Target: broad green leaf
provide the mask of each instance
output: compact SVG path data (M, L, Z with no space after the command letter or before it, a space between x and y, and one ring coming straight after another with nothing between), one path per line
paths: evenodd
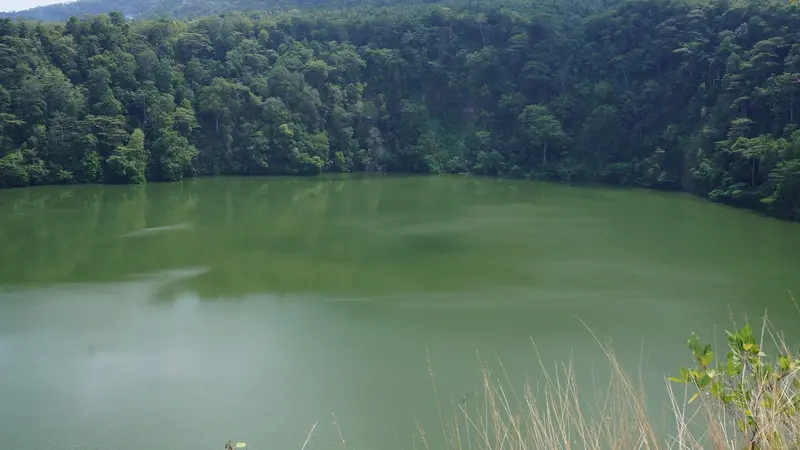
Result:
M688 402L690 404L699 396L699 392L697 392L691 396Z
M751 325L747 324L741 329L740 334L742 340L750 343L754 342Z
M705 367L711 364L713 360L713 353L709 344L704 349L704 353L702 358L701 359L701 364Z
M688 345L693 354L694 357L699 359L702 355L699 340L696 334L693 332L688 342Z
M711 382L711 378L705 373L699 374L701 373L696 373L697 384L699 388L704 388Z
M741 360L738 353L729 352L727 356L726 371L729 376L735 376L740 374L742 370L742 365Z
M722 384L717 380L716 380L712 383L711 384L710 389L710 393L716 398L720 399L724 402L725 402L725 398L723 394L722 388Z
M779 356L778 361L779 368L785 371L790 369L791 365L791 361L788 357L784 356Z

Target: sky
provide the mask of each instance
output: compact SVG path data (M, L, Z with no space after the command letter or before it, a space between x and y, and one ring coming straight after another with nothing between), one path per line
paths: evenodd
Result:
M57 3L62 3L66 0L0 0L0 11L4 12L8 11L12 11L23 10L39 6Z

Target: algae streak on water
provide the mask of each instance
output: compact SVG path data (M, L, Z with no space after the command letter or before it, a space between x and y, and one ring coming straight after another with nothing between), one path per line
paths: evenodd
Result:
M434 443L439 422L425 358L429 351L443 404L466 397L469 403L480 381L478 358L501 357L512 381L537 380L533 338L547 363L572 356L580 365L582 383L607 366L579 317L599 336L612 338L617 354L636 374L640 360L653 412L663 409L664 377L686 362L685 338L692 331L726 327L729 309L758 318L767 308L777 328L795 334L795 313L785 290L800 291L800 227L679 195L623 190L590 189L463 177L349 179L222 178L128 187L69 186L0 191L0 211L12 211L0 223L0 398L13 407L0 411L0 435L8 448L214 448L233 436L256 448L298 448L314 423L320 422L307 449L340 446L331 411L352 448L410 448L418 419Z
M176 231L180 231L191 230L193 225L184 223L182 224L170 225L164 226L141 228L121 235L121 237L139 237L148 236L161 233Z

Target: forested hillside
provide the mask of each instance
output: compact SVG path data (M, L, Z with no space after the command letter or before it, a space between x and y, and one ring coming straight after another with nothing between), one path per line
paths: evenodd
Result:
M564 4L519 4L515 8L474 4L462 10L434 5L354 8L280 13L236 13L187 21L168 19L129 22L119 13L55 24L0 20L0 186L92 182L137 183L147 180L175 180L200 174L313 174L325 171L451 172L607 183L684 190L722 202L757 209L784 218L800 221L800 11L796 6L772 4L738 6L724 2L703 5L645 0L590 14Z
M0 18L22 18L47 21L65 21L74 16L81 18L87 15L94 15L118 11L126 18L151 19L164 17L181 18L192 18L235 11L279 11L283 9L325 7L346 7L360 5L385 6L399 4L432 3L437 0L77 0L68 2L37 7L22 11L0 13ZM465 0L449 0L463 3ZM579 0L596 2L599 0Z

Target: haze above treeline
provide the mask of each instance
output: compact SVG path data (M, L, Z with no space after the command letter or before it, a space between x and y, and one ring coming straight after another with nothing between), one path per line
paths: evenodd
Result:
M67 5L39 8L24 14L78 8L76 17L97 7L123 10L106 15L66 18L56 23L0 20L0 186L87 182L134 183L215 174L261 175L369 171L373 172L460 173L611 184L686 191L714 200L793 220L800 220L800 137L797 101L800 90L800 12L796 6L774 2L757 3L650 1L604 3L588 1L423 3L382 6L376 3L290 3L190 1L97 2L86 0ZM129 21L128 16L160 18Z

